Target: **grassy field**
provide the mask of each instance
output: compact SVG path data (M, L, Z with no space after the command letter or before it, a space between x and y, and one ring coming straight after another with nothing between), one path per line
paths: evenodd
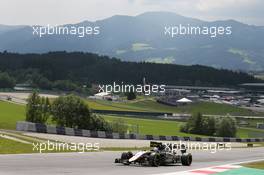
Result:
M249 128L241 127L238 129L238 136L242 138L264 138L264 130L257 129L253 128Z
M9 103L1 101L0 102L0 128L5 129L12 129L12 130L16 128L16 123L17 121L21 121L25 120L25 106Z
M112 122L117 120L118 119L122 119L126 124L138 126L140 135L141 134L159 135L172 136L200 136L198 135L192 134L188 134L180 132L180 127L183 123L182 122L174 121L154 120L147 119L131 118L125 117L111 116L107 116L107 115L103 117L108 121ZM237 137L241 138L258 137L264 137L264 130L255 129L249 128L239 128L238 130ZM207 136L202 136L205 137Z
M262 119L249 119L241 118L237 118L237 123L240 123L241 121L246 122L249 124L244 127L256 128L258 122L259 123L263 123L264 122L264 118Z
M106 121L112 122L118 119L119 119L123 120L126 124L138 126L140 135L141 134L158 135L162 135L169 136L167 135L184 136L198 136L200 135L189 134L183 133L178 130L180 130L180 126L184 123L175 121L153 120L147 119L130 118L126 117L108 116L107 115L105 116L104 117Z
M165 105L158 103L153 99L148 99L146 100L141 100L133 102L115 102L99 100L87 100L88 105L91 109L106 110L128 111L159 112L183 113L195 113L200 112L203 114L220 115L224 115L228 114L232 115L251 116L257 116L261 115L264 116L264 114L250 111L250 110L237 107L226 104L220 104L209 102L199 102L184 106L180 106L178 107Z
M172 112L174 111L181 110L183 111L188 109L194 112L199 109L205 108L205 106L210 107L214 106L215 111L221 112L219 105L218 107L213 104L208 103L204 103L196 104L196 106L187 106L178 108L159 104L154 101L141 99L135 102L123 103L116 103L105 101L99 101L101 102L96 101L88 102L91 108L97 107L96 108L112 110L123 110L127 109L137 111L135 110L144 111L152 111L149 109L153 109L153 111L164 111L168 110ZM133 118L129 118L121 116L125 123L135 126L138 126L139 133L144 134L161 135L194 136L198 135L192 135L180 132L179 129L182 122L173 121L157 120L147 119ZM25 106L4 102L0 101L0 129L9 129L14 130L16 126L16 122L25 120ZM264 131L256 129L250 128L239 128L238 137L245 138L258 136L256 137L263 137ZM112 121L121 117L114 116L104 116L108 121ZM232 106L230 110L237 111ZM212 111L214 109L203 109L208 111ZM225 106L222 110L229 108Z
M243 164L243 166L251 168L264 169L264 161L260 161L262 162L256 162L245 164Z

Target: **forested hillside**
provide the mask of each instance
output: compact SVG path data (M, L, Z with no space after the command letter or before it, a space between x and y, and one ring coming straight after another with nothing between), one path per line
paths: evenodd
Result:
M165 64L126 62L121 61L115 58L110 58L106 56L100 56L95 54L78 52L66 53L68 52L53 52L42 54L21 54L2 52L0 56L0 82L11 78L13 82L20 83L29 83L37 87L44 89L53 89L54 87L65 90L71 90L84 85L90 85L93 83L106 83L121 82L133 84L141 83L144 76L149 84L150 83L172 85L186 85L209 86L235 86L241 83L250 82L255 82L260 81L245 73L230 71L231 70L216 69L209 67L196 65L192 66L184 66L169 64Z

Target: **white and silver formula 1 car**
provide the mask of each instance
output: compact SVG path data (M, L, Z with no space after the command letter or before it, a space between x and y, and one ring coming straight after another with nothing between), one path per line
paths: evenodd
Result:
M126 152L122 153L121 158L119 158L115 159L115 163L120 163L125 165L136 164L157 167L161 165L180 164L184 166L190 166L192 162L192 156L190 153L186 153L186 149L184 145L181 146L180 150L171 149L176 145L170 145L172 144L167 145L160 142L152 142L151 141L150 146L154 148L149 151L140 151L135 154L131 152Z

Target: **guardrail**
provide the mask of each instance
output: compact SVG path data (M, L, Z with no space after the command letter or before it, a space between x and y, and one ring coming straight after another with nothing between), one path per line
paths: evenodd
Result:
M240 142L244 143L255 142L264 142L264 138L233 138L211 137L206 138L198 137L190 137L168 136L159 136L149 135L129 134L115 133L111 132L99 131L93 131L89 130L77 129L65 127L61 127L41 124L37 123L26 122L22 121L24 122L17 122L16 126L16 130L21 131L33 132L42 133L54 134L63 135L73 136L90 137L95 138L116 139L125 139L146 140L150 140L171 141L187 141L208 142Z
M90 110L94 113L103 114L109 114L124 115L142 116L160 116L169 115L173 115L173 113L159 112L149 112L145 111L147 112L130 111L123 111L107 110L99 110L94 109Z
M150 112L144 111L146 112L130 111L123 111L107 110L103 110L91 109L91 110L93 113L104 114L124 115L139 116L149 116L153 117L162 116L180 116L186 119L188 119L191 115L192 114L180 113L162 112ZM236 115L238 116L231 115L230 117L238 118L253 119L264 119L264 116L242 116ZM218 117L225 117L225 115L215 115L203 114L203 116Z

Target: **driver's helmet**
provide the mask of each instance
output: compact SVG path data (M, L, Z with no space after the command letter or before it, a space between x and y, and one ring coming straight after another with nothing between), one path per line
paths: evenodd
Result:
M153 151L158 152L159 150L156 146L155 148L154 146Z

